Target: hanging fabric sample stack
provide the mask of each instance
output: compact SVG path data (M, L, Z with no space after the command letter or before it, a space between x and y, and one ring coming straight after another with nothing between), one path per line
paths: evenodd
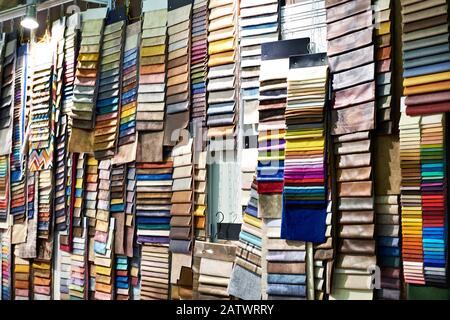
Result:
M259 103L258 110L259 114L258 133L258 157L257 176L260 207L259 212L262 218L281 218L283 183L285 136L286 123L285 120L285 113L287 93L287 79L289 68L289 56L308 53L309 38L299 39L266 43L261 44L262 56L260 74Z
M14 83L14 108L12 145L11 164L11 193L10 212L14 217L14 222L24 221L26 214L26 172L25 155L21 152L26 142L25 137L25 123L26 105L27 101L26 96L27 93L28 45L23 45L18 48L16 61Z
M449 24L448 9L448 3L443 0L438 1L428 0L422 2L406 1L401 1L402 11L402 27L403 69L403 78L404 96L406 96L406 111L408 115L417 115L432 114L450 111L450 107L448 91L450 87L450 59L448 29Z
M5 224L5 229L9 228L8 227L8 223L9 219L8 220L9 210L9 188L10 190L9 183L9 156L0 156L0 223Z
M400 215L400 196L401 180L402 176L400 166L400 146L398 137L395 135L384 135L376 137L375 141L374 154L377 159L374 169L375 173L374 177L375 189L375 204L377 251L377 262L381 272L381 284L376 293L376 298L384 300L398 300L402 298L402 280Z
M249 200L250 201L253 194L252 187L254 185L254 181L257 163L258 151L255 144L251 145L250 146L250 142L242 151L241 158L241 200L242 212L244 213L249 204ZM258 203L259 202L254 203L257 209Z
M15 300L30 300L31 277L30 270L31 270L29 260L19 258L15 257L14 262L12 269L14 273L13 280L14 293L13 294Z
M142 246L140 270L141 277L140 300L169 300L169 275L170 271L169 252L167 245L156 245L145 244Z
M173 162L169 157L165 162L152 164L148 163L140 163L136 164L136 209L137 239L138 243L143 244L148 243L153 244L169 244L170 220L172 189L172 180Z
M109 231L109 223L111 215L111 204L112 174L112 166L110 160L103 160L98 163L98 186L96 214L95 235L95 243L94 252L105 255L107 242L109 241L108 237Z
M331 220L331 213L327 211L328 204L326 156L326 116L325 108L328 92L328 68L325 54L320 53L295 57L291 57L288 78L288 102L285 115L287 127L286 132L286 141L283 204L283 214L281 230L281 235L283 239L309 242L306 246L307 252L307 273L308 279L313 279L313 243L319 245L323 244L322 249L332 249L331 243L326 243L331 234L329 225ZM316 251L318 263L316 268L318 273L325 273L322 260L329 260L333 255L333 251ZM315 299L313 282L307 282L307 296L310 301ZM321 283L320 279L317 284Z
M70 153L68 150L68 145L67 143L65 148L66 154L65 181L64 191L65 195L66 226L65 230L59 231L59 239L60 247L62 251L70 252L71 241L73 234L73 223L75 208L74 195L75 187L75 183L71 183L76 181L77 164L78 156L77 154ZM64 115L62 117L66 117L70 122L70 118ZM69 134L66 137L66 141L68 141ZM66 124L69 127L66 129L70 130L70 125Z
M16 110L15 103L16 69L16 39L11 35L1 34L2 41L0 44L0 60L2 60L2 66L0 69L0 91L1 95L0 104L0 141L2 141L0 148L0 230L4 229L5 235L9 233L10 223L9 214L18 215L23 222L24 216L24 210L13 209L11 205L17 206L13 198L14 188L13 186L15 178L12 172L16 164L14 160L15 154L10 157L9 154L13 151L16 132L14 125ZM18 164L20 169L22 165L19 158ZM21 178L20 170L18 175L14 175L18 178ZM2 249L7 247L2 244ZM19 180L19 188L21 187L20 180ZM5 259L7 253L5 251Z
M192 251L193 221L192 211L193 199L193 156L192 152L193 144L193 139L186 141L181 141L177 146L173 148L172 153L174 167L172 176L173 180L172 188L170 232L170 251L173 253L188 254Z
M207 151L198 152L194 152L194 197L194 230L196 239L204 240L207 236L207 232L206 227L208 218L207 217Z
M258 163L257 172L258 190L261 207L261 216L264 218L281 218L281 211L282 201L281 194L283 190L283 172L284 168L285 130L286 126L284 116L286 104L287 86L287 76L289 68L289 59L285 59L263 60L261 64L260 83L259 111L258 140Z
M131 267L130 274L132 290L132 299L135 300L140 300L141 284L141 270L140 266L141 260L141 246L137 244L135 241L133 248L133 257L131 261Z
M56 154L55 190L55 219L56 229L60 231L67 230L68 224L70 218L67 214L69 211L67 206L66 197L67 176L66 171L66 165L68 162L67 154L65 146L68 139L68 117L64 116L60 120L58 127L56 145ZM68 239L67 237L62 240L64 241L63 245L68 246Z
M54 207L55 213L55 228L58 230L64 230L67 226L66 219L65 184L66 186L65 174L66 152L65 146L67 139L67 132L68 126L66 117L61 117L57 119L55 151L56 155L55 164L55 200ZM63 75L65 55L64 46L65 43L64 34L66 27L66 19L62 18L54 22L52 26L52 40L54 48L54 55L55 77L52 88L52 97L55 108L60 115L62 106L64 79Z
M54 122L55 113L52 109L51 90L53 66L53 56L46 53L51 45L49 42L34 43L31 47L31 70L32 74L31 113L29 145L29 157L28 161L30 171L36 171L47 170L52 167L53 153L53 140L55 132Z
M392 31L394 27L394 6L390 0L375 0L374 4L376 44L375 54L376 58L376 72L377 100L376 104L377 114L377 132L383 134L391 134L393 129L393 120L394 115L391 108L393 96L393 77L395 65L393 62L394 58L394 37Z
M195 242L194 255L196 260L194 264L194 299L208 300L215 299L219 299L226 300L230 299L227 289L229 285L230 279L232 273L233 263L236 257L236 248L234 245L230 245L215 243L209 243L198 241Z
M302 38L311 38L311 44L310 49L311 53L325 52L327 48L326 37L327 32L326 25L326 19L325 0L300 0L286 5L281 8L281 38L284 40Z
M313 247L313 252L308 250L307 263L313 263L313 267L309 266L307 273L314 273L314 289L315 291L314 300L326 300L331 286L331 277L334 260L334 243L333 245L334 237L334 225L332 191L330 187L331 179L329 179L328 184L327 209L326 223L325 242L321 244L315 244ZM312 299L312 288L308 286L308 293ZM328 177L331 177L330 168L329 169ZM329 140L328 145L331 143Z
M47 240L52 243L52 232L51 227L52 221L52 208L53 192L52 175L50 170L40 171L38 177L38 188L37 192L38 200L38 237L42 239L44 243Z
M80 48L77 60L77 68L75 77L74 88L73 106L72 110L73 126L69 148L71 152L90 152L94 151L94 138L92 129L94 129L95 123L96 102L98 91L98 86L100 71L100 62L102 38L104 25L104 19L106 16L106 11L101 13L97 11L102 9L92 9L83 13L82 17L81 38Z
M0 145L0 155L3 156L11 154L13 133L14 101L14 92L15 83L14 83L16 67L16 52L17 42L15 34L9 34L5 36L3 52L4 53L1 72L0 74L1 78L1 86L0 90L1 94L0 117L0 141L4 142Z
M261 62L261 43L277 41L279 37L278 16L278 2L274 0L254 1L256 0L242 0L240 3L240 16L239 25L241 63L241 86L244 112L251 112L245 109L253 109L256 113L259 97L259 73Z
M81 152L75 159L75 174L72 178L72 190L69 201L73 204L73 226L77 227L81 227L82 219L82 215L84 207L84 198L85 189L84 191L85 175L85 171L88 159L87 155Z
M32 300L52 300L52 292L51 288L52 288L51 282L52 278L52 266L50 262L44 261L34 260L31 265L32 285Z
M395 61L398 57L394 54L397 50L396 30L397 10L401 6L397 2L388 0L374 0L376 44L375 50L376 62L376 71L377 99L376 103L377 123L377 136L374 141L374 155L376 159L374 170L375 196L375 206L377 249L377 262L381 272L381 284L376 293L376 299L398 300L403 298L403 282L401 254L400 198L402 177L400 166L400 147L397 128L400 113L398 107L399 103L396 86L396 75L399 70Z
M125 22L123 20L111 23L105 26L101 48L101 52L99 72L99 83L98 94L96 102L96 109L94 139L94 155L98 159L110 158L114 156L116 149L117 135L119 124L121 106L122 76L122 68L123 38L125 35ZM110 12L111 19L114 12Z
M114 279L113 274L114 264L114 237L115 219L111 217L107 223L105 223L107 231L106 242L101 244L101 250L96 250L94 263L95 273L95 293L94 298L97 300L114 300L115 295L114 288ZM96 245L100 242L96 241Z
M207 123L208 129L209 151L235 150L235 142L236 127L238 108L238 97L236 87L238 82L235 75L236 71L236 44L238 31L236 27L238 5L236 0L230 0L220 1L214 0L209 2L209 10L210 8L208 31L208 52L209 56L208 67L208 81L207 85L208 97Z
M115 219L111 215L111 197L112 175L112 169L111 160L101 160L98 165L99 173L98 195L94 242L94 255L95 289L94 298L97 300L111 300L114 296L113 282L114 242Z
M373 192L372 151L371 130L375 128L374 114L375 110L375 69L373 37L373 19L372 4L370 0L358 1L339 1L331 0L326 2L328 52L330 69L333 74L333 115L332 124L334 139L334 151L337 170L337 204L338 217L337 234L338 238L337 259L330 299L346 299L373 300L372 271L376 264L374 229L374 197Z
M73 247L72 252L70 256L70 279L69 290L70 300L84 300L88 298L88 280L89 276L88 271L88 227L87 218L83 218L81 235L75 235L73 238Z
M60 250L58 254L58 264L54 269L59 271L59 283L54 286L55 298L57 297L61 300L70 300L69 287L71 279L70 271L71 265L70 253ZM55 289L59 284L59 292L56 292Z
M129 285L128 272L129 268L128 259L126 256L116 256L115 265L115 284L116 296L116 300L129 300Z
M447 233L446 198L447 183L446 174L446 154L444 139L447 135L445 114L437 114L430 116L423 116L421 122L421 172L422 212L424 271L425 281L428 285L443 286L447 286L447 249L448 237Z
M262 245L262 221L258 216L258 196L256 180L255 178L252 184L250 199L244 212L242 229L240 233L238 246L236 249L236 258L228 288L228 293L232 296L245 300L260 300L262 289L262 269L261 265Z
M136 223L135 214L136 190L136 168L135 163L131 163L127 165L126 180L126 186L125 221L124 249L124 254L129 258L134 258L134 248L136 244L135 239L135 227Z
M208 16L208 4L209 0L195 0L193 5L191 42L191 90L192 112L191 114L193 122L200 121L199 126L204 127L206 124L206 111L207 107L206 98L206 81L208 52L207 32Z
M263 296L263 300L306 300L306 247L305 242L295 241L288 241L281 238L281 219L264 219L263 232L266 236L263 243L263 255L266 259L263 263Z
M375 200L375 204L377 219L377 257L381 270L381 289L377 294L378 299L400 300L401 295L400 262L400 245L399 240L400 232L400 228L399 224L400 216L398 212L399 203L397 195L389 195L385 196L376 196Z
M80 39L77 27L81 17L79 13L76 13L66 18L66 24L64 46L64 62L63 60L64 68L64 84L62 102L62 115L68 115L69 119L72 119L71 114L73 106L74 90L74 83L76 75L76 64L78 53L78 44ZM70 123L68 119L66 123ZM67 141L66 146L67 149L68 142Z
M55 48L47 39L42 42L32 44L30 54L33 58L31 62L31 76L32 80L31 91L31 112L29 124L30 133L29 140L29 155L28 164L31 172L40 171L35 177L35 189L37 201L37 209L34 213L34 219L37 219L37 241L36 245L37 257L31 264L32 285L31 290L33 300L47 300L52 299L52 268L53 246L52 218L53 214L53 176L52 172L53 164L53 155L55 134L56 106L54 98L57 94L52 88L56 88L57 75L52 73L56 67L53 55L47 53L49 48Z
M83 204L82 219L87 216L88 220L88 226L95 227L97 212L97 201L99 197L99 170L98 172L99 163L93 155L87 155L84 171L84 183ZM83 228L83 225L77 223L77 226ZM100 196L103 198L104 190Z
M242 151L242 160L249 164L247 171L243 171L242 178L242 185L245 191L241 199L242 205L246 206L249 200L249 194L255 170L254 165L257 161L252 163L251 160L257 160L252 156L257 156L256 143L252 143L252 139L257 137L259 94L260 81L259 77L261 65L261 43L278 41L279 36L278 13L279 6L277 1L270 0L264 1L245 0L240 2L240 18L239 23L240 33L240 80L241 94L243 110L240 111L243 113L243 144L244 148L250 148ZM247 158L248 154L252 157Z
M110 188L111 192L110 207L110 212L111 216L115 219L115 231L114 237L115 241L114 248L114 252L117 256L115 260L121 262L120 255L125 254L125 210L126 176L126 165L113 165L111 173L111 184Z
M118 149L117 156L120 160L119 162L130 162L135 160L136 154L137 139L136 128L137 101L138 89L138 72L139 43L141 32L141 26L140 22L136 22L126 27L126 32L124 49L122 65L123 73L121 95L121 106L118 139Z
M59 298L61 300L70 300L69 289L71 278L70 271L71 273L71 257L70 253L63 250L58 251L58 265L54 268L59 271ZM56 296L58 293L55 293Z
M262 263L263 275L262 279L263 299L278 299L290 297L294 299L304 298L305 292L305 247L304 243L295 242L289 243L281 239L282 195L285 160L285 135L286 127L285 114L287 94L287 80L289 69L289 55L306 54L309 39L297 39L286 41L262 44L262 57L260 75L258 142L258 156L257 177L259 200L258 214L263 220L263 251L262 255L265 259Z
M12 294L11 290L13 281L12 264L12 255L10 239L10 231L4 229L0 229L0 267L1 272L0 281L0 286L1 288L0 293L1 297L0 300L12 300Z
M430 116L412 117L402 114L400 126L401 130L400 135L401 148L402 182L402 252L405 282L411 284L419 284L435 286L443 286L447 280L447 273L445 267L447 258L446 245L448 240L444 230L446 230L446 217L444 211L446 200L443 192L446 188L446 175L444 147L445 127L445 119L443 114L439 114Z
M75 41L75 28L77 16L76 14L70 17L59 19L52 24L52 40L56 41L54 55L55 53L55 60L56 72L58 83L53 82L53 95L55 99L58 118L57 119L55 172L55 204L55 228L59 233L58 265L54 269L59 271L59 282L54 280L54 290L59 284L59 299L64 300L70 300L71 264L71 255L69 252L72 246L71 213L71 208L67 199L67 193L68 177L72 168L69 164L70 162L68 150L68 135L70 131L69 114L72 108L73 88L75 69L75 48L77 44Z
M177 8L170 8L167 16L168 30L168 41L167 74L167 86L165 102L166 102L166 115L164 133L164 146L175 146L178 140L179 130L187 129L190 118L190 76L191 30L191 20L192 4L188 4Z
M191 267L192 261L193 233L193 207L194 177L193 154L193 138L186 140L182 139L172 150L173 164L173 182L172 187L170 231L170 244L169 249L171 253L171 270L172 298L175 299L183 294L181 287L192 287L187 283L183 283L183 279L185 279L185 275Z
M325 64L326 55L322 54L300 56L292 64L288 76L288 101L285 114L287 127L285 140L286 140L283 201L283 215L281 233L282 239L319 243L325 243L326 220L327 212L326 190L325 145L325 107L327 92L327 80L328 68Z
M136 116L136 128L139 132L138 137L138 144L137 161L148 162L159 162L163 161L163 145L164 133L166 78L166 54L167 50L166 46L167 38L167 1L156 1L152 9L144 13L144 17L140 53L140 61L137 115ZM152 152L147 151L152 148Z
M400 153L402 178L401 185L401 210L402 232L402 251L403 271L405 282L413 284L425 284L424 273L422 230L423 222L422 214L423 210L421 188L421 158L420 154L421 140L420 127L421 117L411 117L402 112L399 126L400 128Z

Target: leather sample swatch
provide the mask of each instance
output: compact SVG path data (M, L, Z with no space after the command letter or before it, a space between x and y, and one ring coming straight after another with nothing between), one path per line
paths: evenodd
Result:
M375 267L376 256L374 250L375 246L373 216L374 207L371 144L371 132L375 129L377 104L376 95L382 90L377 87L377 81L384 86L390 69L390 56L384 53L378 54L374 35L384 35L389 33L391 26L379 21L374 32L373 20L381 9L389 9L389 1L376 1L373 13L371 1L337 1L329 0L327 4L327 29L332 32L328 37L328 54L333 74L333 94L332 129L335 160L338 169L336 189L337 207L339 219L337 234L339 243L343 244L337 248L336 258L338 263L335 268L331 288L330 299L358 299L371 300L373 296L373 288L363 279L370 279L370 268ZM376 60L377 55L385 59L377 67ZM386 89L383 95L388 96L391 92ZM364 214L364 219L358 217Z

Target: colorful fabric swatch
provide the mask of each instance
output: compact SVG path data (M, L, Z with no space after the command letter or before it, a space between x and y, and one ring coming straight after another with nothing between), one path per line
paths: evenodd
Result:
M325 148L326 144L325 107L327 91L328 65L300 68L290 68L288 75L288 95L285 115L287 126L285 137L286 141L283 200L283 213L281 235L282 239L321 243L325 242L327 195L326 187ZM305 60L312 56L305 56Z

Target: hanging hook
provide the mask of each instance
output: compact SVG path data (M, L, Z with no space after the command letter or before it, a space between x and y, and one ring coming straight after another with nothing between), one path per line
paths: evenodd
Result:
M233 212L232 211L231 215L233 219L232 222L234 224L236 223L239 217L239 215L237 213Z
M221 219L217 220L216 223L216 232L213 237L214 238L216 238L218 236L219 232L218 225L222 223L225 219L225 216L222 211L219 211L215 214L217 219L218 216L221 216Z

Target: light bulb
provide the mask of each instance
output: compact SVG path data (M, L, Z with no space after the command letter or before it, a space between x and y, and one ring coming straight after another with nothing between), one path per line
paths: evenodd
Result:
M25 17L21 22L21 26L27 29L33 30L34 29L38 28L39 25L35 18L29 17Z
M39 24L36 19L37 12L36 14L36 9L35 5L28 5L26 9L26 14L24 18L21 22L21 26L27 29L33 30L39 27Z

